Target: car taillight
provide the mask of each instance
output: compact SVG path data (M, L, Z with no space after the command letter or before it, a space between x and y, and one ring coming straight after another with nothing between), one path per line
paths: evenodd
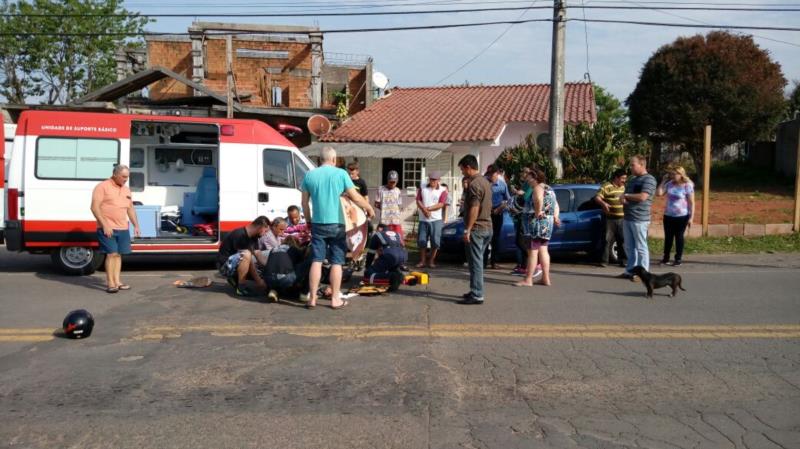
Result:
M19 193L18 189L8 189L7 196L7 212L8 210L7 220L18 220L19 216L18 214L19 198Z

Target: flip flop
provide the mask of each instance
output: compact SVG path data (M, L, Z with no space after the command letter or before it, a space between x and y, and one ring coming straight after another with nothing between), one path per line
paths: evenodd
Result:
M131 286L126 284L119 284L121 285L117 286L118 290L130 290L131 288Z
M331 306L332 309L337 310L342 309L349 305L349 301L346 300L345 299L341 305L337 307Z
M118 293L119 289L116 287L108 287L105 291L110 294L117 293Z

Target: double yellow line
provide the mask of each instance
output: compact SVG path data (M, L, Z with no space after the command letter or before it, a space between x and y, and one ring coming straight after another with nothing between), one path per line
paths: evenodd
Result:
M48 341L54 339L54 328L0 328L0 342L39 342Z
M187 333L204 333L217 337L242 337L284 334L308 337L330 337L346 339L391 338L451 338L474 339L506 338L529 339L800 339L800 324L732 325L651 325L575 324L556 325L536 324L460 324L398 325L379 324L371 325L232 325L199 324L195 325L171 325L136 328L129 339L142 341L178 338ZM0 328L0 343L44 342L54 340L54 328Z
M179 338L185 333L206 333L218 337L266 336L277 334L285 334L310 337L330 337L354 339L381 338L469 338L482 339L486 338L597 339L791 339L800 338L800 325L788 324L758 325L551 325L473 324L393 325L310 326L254 325L221 325L203 324L179 326L159 326L137 329L132 339L139 340L159 340L167 338Z

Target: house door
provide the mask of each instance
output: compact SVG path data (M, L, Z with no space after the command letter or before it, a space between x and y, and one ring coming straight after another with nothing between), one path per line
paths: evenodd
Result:
M389 171L393 170L397 172L399 176L397 186L402 189L403 183L403 159L389 158L383 158L382 167L382 176L380 181L381 185L385 185Z

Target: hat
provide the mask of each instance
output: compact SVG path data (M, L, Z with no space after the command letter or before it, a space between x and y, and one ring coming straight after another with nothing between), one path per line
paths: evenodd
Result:
M392 170L388 172L387 179L389 181L398 181L399 177L399 176L397 172L398 171Z
M437 180L441 179L441 175L439 171L433 171L428 175L429 179L436 180Z

